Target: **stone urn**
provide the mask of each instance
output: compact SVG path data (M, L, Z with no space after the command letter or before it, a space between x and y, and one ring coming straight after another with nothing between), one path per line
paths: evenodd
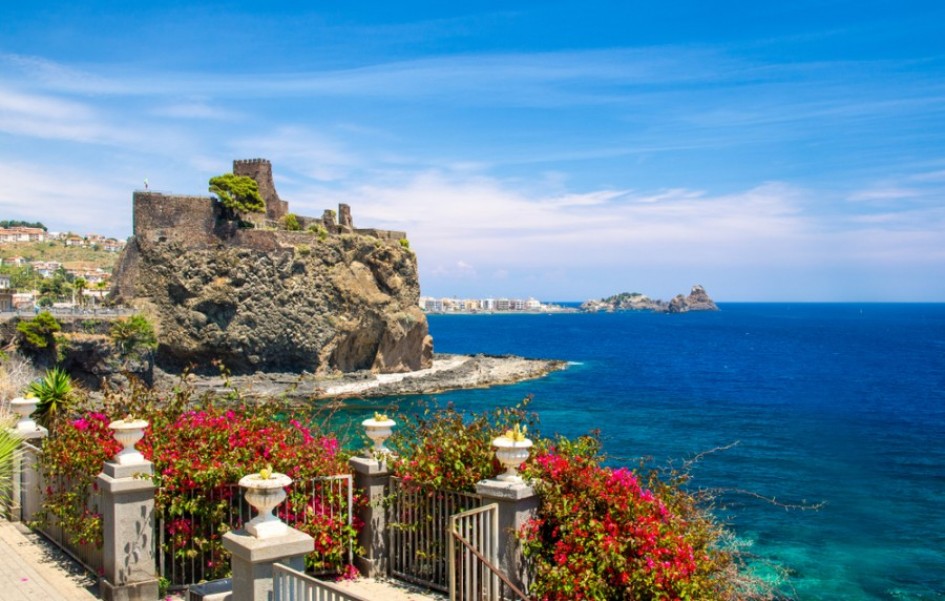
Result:
M122 445L123 449L114 457L113 461L120 465L128 465L144 463L146 461L142 454L135 448L135 444L142 439L144 435L144 431L148 426L148 421L141 419L126 418L113 421L108 426L113 432L115 439Z
M374 442L372 450L373 454L389 454L392 452L383 444L392 434L392 428L396 425L395 421L377 413L374 417L362 421L362 426L364 426L367 436Z
M290 527L282 521L272 511L286 498L287 494L285 490L293 481L289 476L281 473L268 473L264 470L260 473L256 473L245 476L239 481L239 485L245 489L245 499L257 511L257 516L245 524L245 530L254 537L261 539L277 537L286 534Z
M10 408L19 416L19 420L15 426L15 431L19 433L29 433L36 432L39 428L35 421L29 417L36 411L39 400L33 397L19 397L11 400L9 403Z
M523 436L509 436L508 434L494 439L492 443L496 450L496 456L501 465L506 469L505 473L496 476L497 480L510 483L524 483L518 472L518 467L528 459L533 442Z

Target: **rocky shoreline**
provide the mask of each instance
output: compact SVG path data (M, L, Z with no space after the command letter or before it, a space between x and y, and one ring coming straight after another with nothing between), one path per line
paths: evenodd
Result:
M396 374L380 374L364 371L327 377L306 373L260 373L230 377L187 374L188 381L197 393L214 392L225 394L235 389L244 398L264 398L282 397L297 400L305 399L314 400L376 397L402 395L433 394L453 390L479 388L516 383L542 377L552 372L565 369L568 362L557 360L531 359L515 356L435 354L431 368ZM173 374L155 369L155 387L168 390L179 384L180 374Z

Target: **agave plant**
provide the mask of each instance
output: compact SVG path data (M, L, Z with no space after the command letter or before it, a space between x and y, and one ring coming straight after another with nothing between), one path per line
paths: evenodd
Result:
M40 424L47 427L70 408L74 400L73 386L72 381L68 373L59 367L55 367L46 371L45 375L41 378L32 382L27 389L28 394L38 399L38 405L34 417Z

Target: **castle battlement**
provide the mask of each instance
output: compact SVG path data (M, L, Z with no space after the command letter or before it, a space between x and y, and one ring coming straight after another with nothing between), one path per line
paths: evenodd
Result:
M220 204L211 196L176 195L150 191L136 191L133 195L133 232L136 237L156 241L173 240L186 246L204 246L217 240L232 237L236 227L232 222L226 223ZM259 234L278 232L283 218L289 214L288 203L280 198L275 188L270 161L262 158L233 160L233 173L254 179L266 204L266 214L255 220ZM374 229L354 229L350 207L344 203L338 205L338 211L326 210L321 218L296 216L303 231L294 233L298 236L323 230L330 235L350 233L373 237L389 243L396 243L407 237L405 232Z

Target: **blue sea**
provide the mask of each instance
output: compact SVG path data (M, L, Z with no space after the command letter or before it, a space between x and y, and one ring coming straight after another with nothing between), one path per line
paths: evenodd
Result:
M436 395L437 401L476 411L534 396L532 408L540 414L542 433L575 436L599 428L612 462L634 465L640 457L652 457L655 464L684 460L702 452L734 444L730 449L708 455L696 468L693 486L725 490L718 514L758 558L756 565L777 564L790 574L784 590L799 600L945 600L945 304L720 304L721 311L673 315L645 313L486 315L430 315L429 321L437 352L511 354L571 361L568 370L517 385ZM778 504L824 504L820 510L788 510ZM778 505L759 500L755 495L774 498Z

